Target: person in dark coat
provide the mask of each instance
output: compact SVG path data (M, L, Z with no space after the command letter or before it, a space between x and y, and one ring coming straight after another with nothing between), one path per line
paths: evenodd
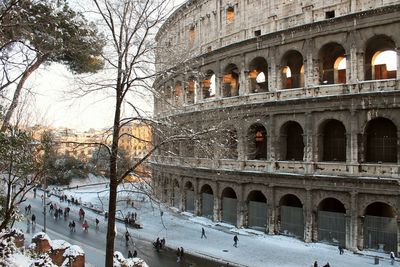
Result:
M132 252L129 250L128 253L128 258L133 258Z
M323 267L330 267L330 265L328 261Z
M137 256L137 252L138 251L134 250L133 255L134 258L138 257Z
M233 239L234 241L234 242L233 246L236 247L237 247L238 238L236 234Z
M338 247L339 253L340 255L344 254L344 249L340 244Z
M31 221L33 225L36 224L36 218L35 214L32 214L31 219Z
M126 246L130 245L129 244L129 241L130 235L128 231L125 232L125 236Z
M201 238L205 237L203 238L207 239L207 236L206 236L204 228L202 226L202 233Z
M318 267L318 264L316 260L313 265L313 267Z

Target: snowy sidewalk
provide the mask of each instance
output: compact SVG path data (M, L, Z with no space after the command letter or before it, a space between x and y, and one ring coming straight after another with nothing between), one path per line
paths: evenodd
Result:
M138 222L143 225L143 229L129 229L133 238L142 239L153 241L158 237L166 239L166 246L172 249L183 247L187 253L215 260L220 262L233 264L238 266L261 267L275 266L286 267L311 266L316 260L319 266L324 266L328 261L331 267L370 266L375 264L373 256L358 255L346 250L344 255L339 255L338 247L317 243L305 243L296 239L279 235L267 235L261 232L248 229L240 229L227 224L215 222L205 218L193 216L189 213L180 213L162 205L156 206L146 198L145 202L141 202L143 195L137 194L133 199L135 204L134 208L125 204L124 200L129 194L123 190L119 196L119 203L117 216L124 216L129 212L136 212L138 216ZM99 207L101 202L108 203L108 197L104 191L104 186L94 186L89 189L64 190L65 195L81 199L85 205ZM380 256L380 266L391 266L389 256L382 253L362 252L363 254L376 255ZM87 211L86 215L89 222L100 216L94 212ZM233 246L233 238L236 233L239 239L237 248ZM123 224L119 224L118 233L124 233L125 229ZM201 238L201 230L203 226L208 239Z

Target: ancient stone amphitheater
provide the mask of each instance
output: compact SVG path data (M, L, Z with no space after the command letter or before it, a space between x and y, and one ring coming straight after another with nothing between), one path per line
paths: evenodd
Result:
M208 132L208 138L195 138L168 143L152 159L155 190L161 200L181 210L240 227L254 228L268 233L293 236L308 242L325 242L354 250L367 249L399 252L400 192L400 143L400 1L384 0L301 1L297 0L190 0L176 10L163 25L157 35L159 50L157 56L157 70L164 71L153 84L159 95L155 101L155 118L180 127L155 129L154 141L165 140L182 130L193 133L219 128Z

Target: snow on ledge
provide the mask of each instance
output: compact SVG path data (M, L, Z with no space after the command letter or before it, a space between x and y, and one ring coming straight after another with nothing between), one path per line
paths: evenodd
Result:
M52 242L53 244L52 249L57 250L66 249L72 246L71 245L71 244L64 240L53 240Z
M79 246L75 245L71 245L70 247L66 249L63 255L63 257L67 257L66 258L70 256L73 257L82 256L86 254L84 252Z

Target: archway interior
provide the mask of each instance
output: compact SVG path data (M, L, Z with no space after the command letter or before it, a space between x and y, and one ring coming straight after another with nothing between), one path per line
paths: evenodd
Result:
M303 56L297 51L290 51L283 57L282 62L283 69L282 70L282 87L285 89L304 87L304 77Z
M213 194L213 190L212 190L211 186L210 186L206 184L207 185L203 185L201 189L201 193L211 194L211 195Z
M250 66L249 64L250 69L249 74L250 88L250 92L253 93L267 92L268 90L268 78L267 74L268 72L268 68L267 61L262 57L257 57L251 61Z
M375 216L380 217L384 217L393 218L395 217L395 213L392 207L389 205L385 203L379 202L375 202L371 204L367 206L367 207L365 210L365 215Z
M374 80L396 78L397 74L397 60L396 45L394 41L388 36L384 35L378 35L368 40L365 51L365 79L369 80L376 79Z
M187 190L194 191L193 184L192 183L188 181L185 185L185 189Z
M284 196L283 196L280 201L280 206L287 206L301 208L303 207L303 205L298 197L292 194L288 194Z
M239 70L235 64L229 64L225 69L223 79L223 97L227 97L238 96L239 94Z
M254 124L256 125L252 125L249 129L248 136L248 150L249 148L248 157L250 159L267 159L267 141L266 130L264 126L259 124Z
M322 201L321 202L318 207L318 210L323 211L335 212L340 213L346 213L346 210L342 202L334 198L327 198Z
M344 125L340 121L334 120L330 120L325 123L323 130L323 161L346 161L346 131Z
M248 196L248 201L259 202L261 202L266 203L267 201L266 197L265 196L261 191L255 190L253 192L252 190Z
M372 120L367 124L366 131L366 162L397 162L397 128L391 120L384 118L377 118Z
M284 160L290 160L301 161L303 160L304 152L303 131L301 126L296 122L288 122L283 127L283 132L282 136L285 137L285 144L280 144L285 146Z
M321 84L327 84L346 83L346 66L345 51L343 47L339 44L335 43L330 43L325 45L321 48L319 57L322 62L322 71Z
M210 185L206 184L202 186L201 191L201 215L210 219L212 219L213 215L213 211L214 201L213 191Z
M225 198L229 198L236 199L237 197L235 192L232 188L228 187L224 189L222 193L222 197Z
M175 105L179 105L180 103L180 98L182 94L182 83L180 82L176 82L175 85L173 95L174 99L174 103Z
M202 95L203 99L205 99L215 97L216 89L216 76L213 71L208 71L206 76L204 80L202 80Z

